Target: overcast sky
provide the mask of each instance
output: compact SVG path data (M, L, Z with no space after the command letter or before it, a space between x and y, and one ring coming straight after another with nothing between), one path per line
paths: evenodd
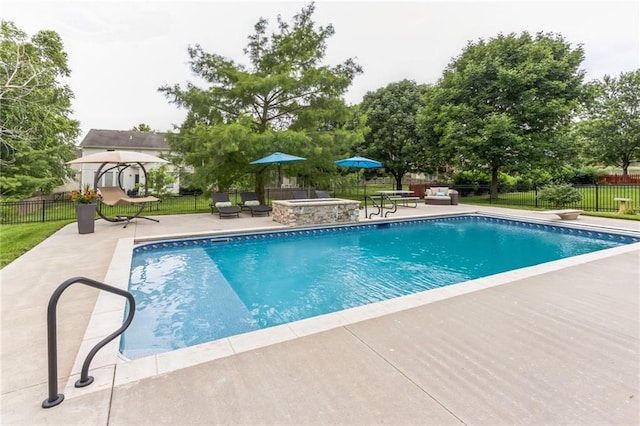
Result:
M81 122L81 139L91 129L127 130L142 122L159 131L168 131L183 120L185 113L169 103L157 90L161 85L197 81L188 69L187 46L199 43L207 52L220 54L246 64L243 49L259 17L267 18L274 29L278 13L288 21L308 2L286 1L140 1L63 1L1 0L0 17L12 21L30 36L42 29L54 30L61 36L72 73L67 82L76 96L73 102L74 117ZM352 57L363 67L365 73L356 77L345 98L349 104L359 103L366 93L406 78L421 83L435 83L450 60L460 55L469 41L492 38L500 33L543 32L560 33L570 44L583 46L586 58L582 65L588 80L600 79L606 74L614 76L640 68L640 1L583 0L547 1L484 1L480 0L452 1L341 1L317 0L314 20L317 25L333 24L336 34L329 40L325 63L334 65Z

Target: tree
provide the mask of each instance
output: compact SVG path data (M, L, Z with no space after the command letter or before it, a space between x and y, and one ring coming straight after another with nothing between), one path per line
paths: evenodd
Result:
M0 164L2 168L0 179L0 196L11 198L19 198L31 195L36 189L47 192L61 184L73 172L64 164L75 157L75 141L80 131L78 122L70 118L72 93L68 86L61 83L59 79L70 75L66 55L59 35L52 31L40 31L30 39L11 22L2 21L0 40L0 123Z
M546 163L559 164L568 151L561 136L579 103L584 72L578 69L585 55L581 47L573 48L559 35L538 33L534 38L526 32L520 35L500 35L488 41L469 42L463 53L448 65L435 91L428 96L418 118L419 133L437 139L438 149L445 151L444 157L461 169L487 169L491 176L491 198L497 198L498 172L526 170Z
M133 127L131 130L135 131L144 132L153 132L153 129L148 125L144 123L140 123L139 125Z
M312 17L314 5L310 4L293 17L293 23L287 23L278 15L278 31L267 35L268 21L262 17L256 24L244 52L248 57L250 68L219 55L207 53L198 45L188 48L191 70L209 84L207 88L200 88L189 82L185 88L164 86L159 89L170 101L188 110L179 134L168 139L173 149L185 153L185 162L195 168L195 181L201 184L216 184L222 190L245 175L256 171L255 190L264 203L264 181L268 167L249 166L249 161L278 150L309 158L307 162L289 166L293 170L309 170L312 166L325 168L332 167L330 159L337 146L353 144L358 136L343 129L350 113L341 97L361 69L351 58L333 68L321 64L325 54L327 41L335 32L331 25L316 29Z
M632 72L623 73L617 78L605 75L602 82L596 82L589 85L593 96L592 102L588 103L585 109L585 121L578 123L583 135L587 138L588 142L586 149L587 155L596 163L608 166L618 166L622 168L623 175L627 176L629 165L640 158L640 69Z
M175 181L175 177L170 174L167 164L151 169L147 171L147 185L151 190L152 194L159 196L165 196L171 192L168 187L172 185Z
M419 160L423 155L423 146L419 141L416 131L416 115L425 91L425 86L419 85L412 81L404 80L366 94L360 107L369 131L365 134L365 140L360 147L361 153L382 162L386 171L395 177L397 190L402 190L402 178L407 172L415 171Z

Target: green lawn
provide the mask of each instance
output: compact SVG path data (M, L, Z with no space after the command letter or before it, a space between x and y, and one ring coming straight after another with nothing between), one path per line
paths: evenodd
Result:
M605 212L616 213L619 208L618 202L613 199L618 198L627 198L632 200L627 206L637 210L640 205L640 186L601 185L597 187L578 187L583 197L582 201L571 205L571 207L580 208L586 211L593 212ZM524 192L500 193L497 200L490 200L488 195L472 195L461 197L460 202L472 204L504 206L505 207L513 206L514 207L529 208L545 210L553 207L539 202L536 206L536 195L535 191Z
M22 224L12 225L0 225L0 269L43 241L61 228L74 221L70 220L64 221Z

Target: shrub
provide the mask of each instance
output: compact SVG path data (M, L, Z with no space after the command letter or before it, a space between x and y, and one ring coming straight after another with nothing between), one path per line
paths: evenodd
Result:
M582 193L568 184L561 184L559 185L548 185L544 187L539 191L538 196L539 200L550 203L555 208L561 208L567 204L575 203L582 200Z

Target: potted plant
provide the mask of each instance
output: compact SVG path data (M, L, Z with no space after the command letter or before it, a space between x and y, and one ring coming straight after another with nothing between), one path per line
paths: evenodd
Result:
M575 203L582 200L582 193L568 184L555 184L553 185L548 185L544 187L539 191L538 196L539 200L550 203L554 208L559 209L563 208L567 204Z
M74 190L70 196L70 200L75 203L75 207L78 226L78 232L81 234L93 233L95 229L95 215L97 204L96 204L99 198L97 191L90 189L89 185L85 185L84 190Z

